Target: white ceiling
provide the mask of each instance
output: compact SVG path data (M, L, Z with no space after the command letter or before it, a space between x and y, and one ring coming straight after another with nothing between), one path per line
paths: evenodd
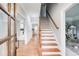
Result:
M39 17L40 13L40 11L41 3L18 3L17 6L17 12L16 10L17 14L17 19L18 17L22 19L26 18L27 14L28 15L32 17Z
M79 20L79 4L75 4L73 7L68 10L67 9L66 16L66 21L69 22L75 21Z
M73 17L79 15L79 4L77 4L71 8L66 12L66 16L71 17Z

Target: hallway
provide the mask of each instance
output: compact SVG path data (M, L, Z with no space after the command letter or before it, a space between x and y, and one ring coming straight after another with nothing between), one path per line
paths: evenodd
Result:
M2 12L3 11L2 13L5 13L7 18L8 15L8 21L6 17L7 22L4 24L9 24L7 25L8 31L6 34L8 33L8 37L6 38L0 39L1 40L0 43L1 44L5 43L5 46L3 45L4 46L3 49L2 51L4 52L4 47L5 47L6 50L5 51L6 53L3 54L11 56L11 55L20 56L61 56L62 54L61 55L61 50L60 50L57 38L55 34L54 35L54 31L52 27L53 22L55 27L56 28L58 29L56 24L53 20L52 22L52 19L50 15L46 10L47 10L46 6L48 5L44 4L40 4L42 3L37 4L12 4L8 3L7 9L8 7L8 12L5 10L2 4L0 4L0 8ZM4 14L0 14L3 15L4 17ZM13 13L12 15L10 14ZM25 5L25 7L23 6ZM2 32L3 34L3 31Z
M6 4L2 3L4 4L0 4L0 53L1 51L0 55L3 56L64 56L65 54L65 14L66 8L72 5L73 4L67 4L63 3L65 4L57 3L4 3Z

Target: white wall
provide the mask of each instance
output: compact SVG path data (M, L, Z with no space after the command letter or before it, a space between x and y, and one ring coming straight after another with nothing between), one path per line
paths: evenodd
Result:
M32 38L32 27L33 29L32 24L38 24L35 26L38 26L39 18L40 17L32 17L28 15L27 16L25 21L24 34L25 44L27 44Z
M61 49L63 55L65 55L65 13L66 9L69 9L67 8L73 4L70 4L66 3L68 4L63 3L59 4L61 3L57 4L56 3L54 4L48 5L50 6L49 9L48 9L50 14L55 22L59 28L59 30L53 30L57 32L54 33L59 33L57 36L57 41L58 39L60 49Z
M26 44L31 40L32 36L32 25L31 20L29 16L28 15L25 21L25 27L24 31L25 43Z
M25 20L24 27L24 39L26 44L31 40L32 36L32 24L37 24L39 20L40 11L41 3L24 3L26 4L20 3L22 4L17 4L17 13L18 11L20 15L21 14L23 17L23 18L19 20L23 20L24 19Z
M40 13L42 17L46 17L46 5L42 4L41 7L41 13Z

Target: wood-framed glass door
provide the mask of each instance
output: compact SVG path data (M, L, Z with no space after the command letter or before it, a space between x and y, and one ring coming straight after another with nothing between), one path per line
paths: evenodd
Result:
M15 56L16 54L16 44L17 40L16 35L16 4L14 3L10 4L12 3L8 3L8 5L6 2L6 6L3 2L3 4L0 4L0 46L1 50L0 51L2 50L1 56L2 55L4 55L13 56L11 55ZM8 8L5 8L6 7ZM4 53L5 52L7 53Z

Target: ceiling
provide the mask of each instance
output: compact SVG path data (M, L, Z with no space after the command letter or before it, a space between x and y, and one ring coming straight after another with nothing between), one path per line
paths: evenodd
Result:
M75 4L73 7L66 11L66 20L67 22L78 21L79 19L79 4Z
M35 17L39 17L40 13L40 11L41 3L17 3L17 12L16 10L17 14L17 18L21 19L20 18L22 19L20 20L25 19L26 19L26 16Z
M71 17L73 17L79 15L79 4L77 4L71 8L66 12L66 16Z

